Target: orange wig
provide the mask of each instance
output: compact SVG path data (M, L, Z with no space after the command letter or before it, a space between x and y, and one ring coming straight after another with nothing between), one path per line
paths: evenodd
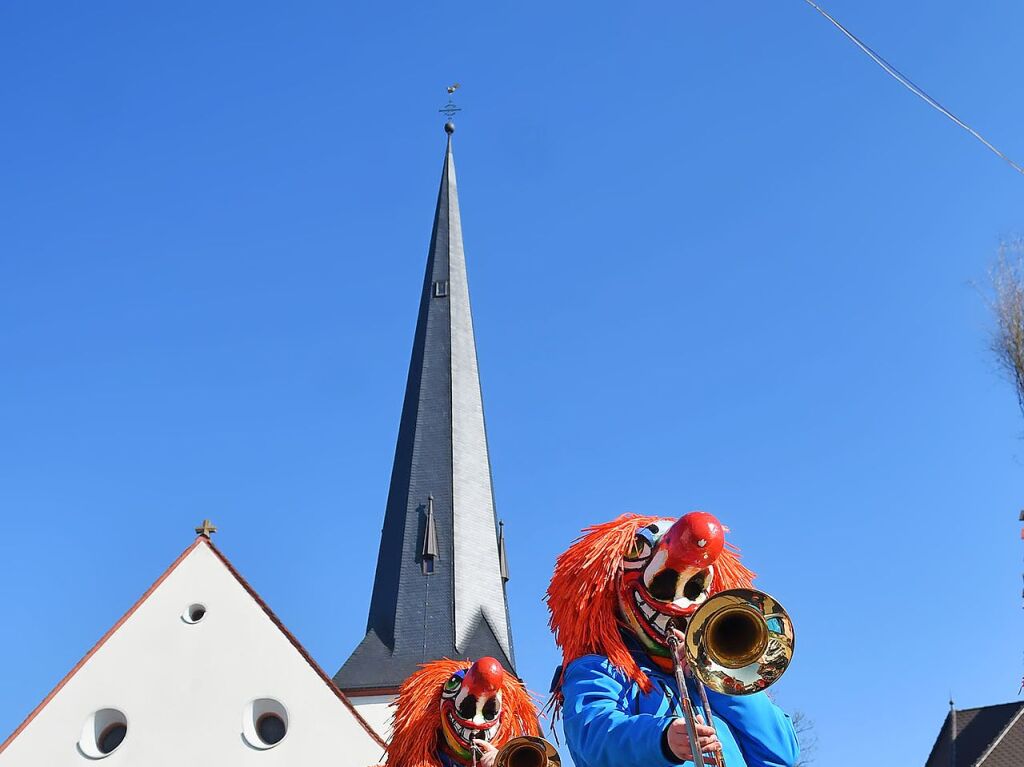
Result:
M639 667L627 647L620 632L618 599L623 587L623 561L632 546L639 530L665 517L624 514L613 521L588 527L569 549L558 557L546 598L550 613L550 626L563 655L563 668L577 658L590 654L604 655L617 668L647 692L652 688L649 678ZM728 544L715 562L711 593L733 588L750 588L755 575L740 563L738 550Z
M442 739L439 733L443 687L455 672L469 668L472 662L443 659L424 664L401 685L394 706L392 736L387 749L387 767L439 767L442 763L437 755ZM535 703L522 683L506 670L501 688L501 724L494 742L499 748L513 738L523 735L541 736Z

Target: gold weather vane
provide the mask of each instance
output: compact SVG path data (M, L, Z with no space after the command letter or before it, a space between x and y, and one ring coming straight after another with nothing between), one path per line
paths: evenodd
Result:
M457 82L447 87L447 92L449 96L448 102L442 108L438 110L441 113L446 115L449 121L451 121L455 114L462 111L454 102L452 97L455 91L461 87L460 83Z

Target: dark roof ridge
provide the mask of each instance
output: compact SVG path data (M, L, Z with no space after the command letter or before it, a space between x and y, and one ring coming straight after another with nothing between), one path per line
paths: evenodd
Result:
M1010 719L993 740L984 750L975 762L975 767L980 767L993 752L1005 736L1016 723L1024 712L1024 701L1017 703L1018 707L1017 713ZM1012 704L1000 704L1004 706Z
M955 709L957 713L965 713L975 711L998 708L1009 706L1015 706L1024 707L1024 700L1020 700L1016 701L1012 701L1004 703L973 707L961 709Z

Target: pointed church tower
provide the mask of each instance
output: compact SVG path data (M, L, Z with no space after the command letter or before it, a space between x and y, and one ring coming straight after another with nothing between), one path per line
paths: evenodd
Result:
M365 637L333 679L374 725L383 723L382 711L401 683L420 663L440 658L475 658L492 655L514 672L513 648L505 594L504 540L497 526L460 219L452 145L453 123L445 125L448 138L430 245ZM369 709L381 709L377 717Z

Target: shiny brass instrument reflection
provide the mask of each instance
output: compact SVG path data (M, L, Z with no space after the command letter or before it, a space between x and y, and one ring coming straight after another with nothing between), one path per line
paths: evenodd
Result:
M751 589L733 589L718 593L703 603L688 620L682 645L686 660L686 670L681 665L678 658L679 638L670 630L668 640L673 657L695 767L705 767L709 764L726 767L721 753L708 756L699 753L696 732L692 722L696 710L686 685L685 672L689 672L696 679L706 724L714 728L711 710L704 687L729 695L747 695L764 690L782 676L792 659L795 643L793 626L788 614L774 598L763 592Z
M553 744L543 738L531 736L520 736L511 740L499 750L496 761L496 767L560 767L561 763L560 757Z
M786 610L771 595L752 589L734 589L717 593L698 608L688 622L684 647L688 666L704 685L718 692L731 695L747 695L763 690L778 680L791 662L795 644L793 625Z

